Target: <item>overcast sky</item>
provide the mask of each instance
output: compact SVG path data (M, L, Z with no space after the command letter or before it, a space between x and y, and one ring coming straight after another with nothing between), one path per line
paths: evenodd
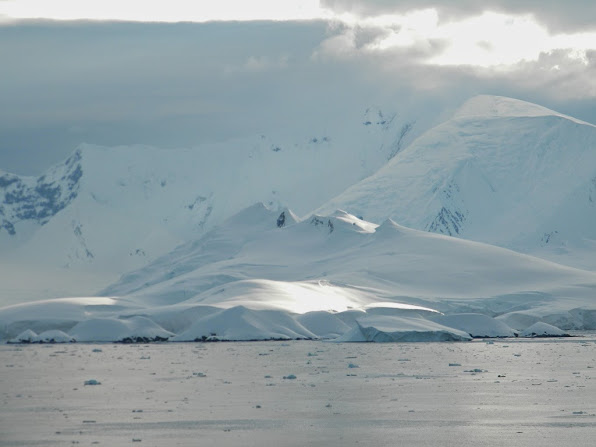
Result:
M0 169L25 174L36 174L69 154L81 142L111 145L141 143L164 147L191 147L207 141L275 131L307 134L322 129L339 129L372 104L418 119L422 116L442 119L470 96L482 93L510 96L534 102L596 124L596 1L497 0L440 2L428 0L321 0L186 1L0 0Z

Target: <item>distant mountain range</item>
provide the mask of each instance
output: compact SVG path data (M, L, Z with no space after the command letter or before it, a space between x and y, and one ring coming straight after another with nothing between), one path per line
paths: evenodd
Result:
M196 240L182 245L139 270L128 273L96 297L57 299L17 305L0 309L0 339L13 340L141 341L252 340L310 338L329 338L341 341L421 341L466 340L473 336L512 336L539 323L547 335L560 335L567 329L596 329L596 273L563 266L494 246L402 227L388 219L379 226L341 211L328 216L314 215L299 222L290 210L273 211L258 203L242 211Z
M436 320L435 315L474 312L505 325L500 335L541 322L569 329L595 329L596 253L596 127L536 105L504 97L481 96L470 99L447 121L423 133L409 120L372 108L342 133L300 137L257 137L181 150L164 150L140 146L108 148L84 146L38 179L0 173L0 263L5 266L0 298L10 303L79 294L104 297L21 305L0 312L6 336L15 336L17 330L69 330L88 319L107 318L110 324L98 323L98 332L73 331L89 340L103 338L114 319L145 318L129 327L148 328L178 340L208 337L209 328L243 339L343 336L356 340L385 327L382 337L394 337L401 320L384 320L412 312L425 321ZM16 282L44 271L65 289L43 283L24 292ZM335 330L315 329L296 316L319 312ZM354 324L364 314L382 315L371 333ZM99 275L89 281L85 289L84 274ZM421 324L436 335L435 325ZM67 289L75 277L83 281ZM405 324L413 330L419 322Z
M366 110L357 121L350 123L341 132L317 133L294 136L294 128L275 136L260 135L243 139L204 145L190 149L167 150L141 146L105 147L82 145L66 160L38 178L26 177L0 172L0 261L29 265L81 272L105 272L112 278L134 268L139 268L183 242L197 238L238 211L257 202L280 209L289 203L298 213L305 214L354 183L372 174L405 146L414 137L413 122L373 107Z

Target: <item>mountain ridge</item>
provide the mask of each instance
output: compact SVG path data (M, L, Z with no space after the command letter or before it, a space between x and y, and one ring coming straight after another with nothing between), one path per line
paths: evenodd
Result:
M461 237L521 251L570 266L596 269L596 225L596 171L594 126L533 104L508 98L485 95L469 99L452 118L421 134L410 127L414 121L371 107L343 133L313 132L295 136L256 136L188 149L169 150L142 146L103 147L83 144L65 161L38 177L20 177L0 172L0 259L3 287L0 298L18 301L111 291L122 273L134 276L146 266L154 265L154 278L165 281L173 269L153 263L183 248L189 240L198 245L206 234L221 232L220 224L255 202L263 202L264 213L280 228L317 228L321 246L333 249L340 233L353 240L372 233L379 239L384 231L406 234L410 228ZM232 278L250 280L250 267L237 276L215 272L204 277L203 286L214 286ZM229 256L246 253L255 242L248 239L241 246L218 247ZM223 261L206 247L202 255L192 255L195 263ZM54 279L34 289L27 277L41 277ZM145 279L137 284L139 291L148 286ZM297 216L285 204L300 208ZM19 190L21 200L13 200L14 191ZM244 219L234 231L243 231ZM274 266L281 273L283 266Z
M340 208L375 221L390 217L409 227L486 242L531 253L544 253L546 244L554 251L582 248L582 238L596 239L596 231L590 223L596 221L596 209L594 205L596 178L596 127L564 116L541 107L508 98L483 96L471 99L453 118L427 131L373 175L350 187L315 211L324 214ZM472 110L479 115L469 115Z
M452 118L457 118L471 116L502 117L529 117L554 116L566 119L579 124L595 127L595 125L555 111L537 104L513 98L494 95L477 95L464 102L455 112Z
M409 120L375 108L356 119L349 135L335 132L296 132L263 134L184 149L161 149L142 145L107 147L85 144L80 146L63 162L52 167L39 177L23 177L8 173L0 173L0 262L20 265L25 271L31 264L76 272L105 272L107 286L115 274L138 268L186 241L199 237L241 209L259 201L282 211L288 202L305 214L322 201L372 173L389 159L396 146L407 142L400 130ZM390 116L382 123L364 124L371 113L377 116Z
M493 336L510 336L540 321L564 329L594 330L596 273L560 265L538 258L482 243L406 228L388 220L378 225L341 211L330 215L304 219L285 226L278 226L279 214L258 203L237 214L196 241L189 242L137 271L125 275L99 297L59 299L0 308L0 338L12 339L36 332L61 330L80 341L117 341L144 337L144 341L169 339L173 341L248 340L330 337L339 341L446 340L469 340L474 334L485 337L488 326ZM440 319L442 312L451 318Z

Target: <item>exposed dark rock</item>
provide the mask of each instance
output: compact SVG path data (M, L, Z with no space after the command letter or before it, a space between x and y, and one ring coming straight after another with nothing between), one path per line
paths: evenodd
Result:
M157 336L155 337L127 337L115 343L130 344L143 343L160 342L164 342L168 340L168 338L166 338Z
M12 174L5 174L0 177L0 233L3 229L10 235L15 235L17 230L15 226L18 222L27 220L36 222L40 225L44 225L55 215L71 203L78 193L80 180L83 174L81 163L81 152L77 151L62 164L53 168L47 173L38 178L33 185L25 179Z
M324 225L324 221L319 218L315 216L311 219L311 221L310 223L315 226Z
M428 231L452 236L456 234L459 235L465 221L465 216L461 211L457 210L452 211L444 207L442 207L440 211L428 228Z

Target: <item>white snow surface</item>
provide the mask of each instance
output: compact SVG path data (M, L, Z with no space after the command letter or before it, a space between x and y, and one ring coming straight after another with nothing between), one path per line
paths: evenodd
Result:
M365 317L357 320L358 325L350 331L337 338L336 341L341 342L408 342L413 341L418 342L441 341L463 341L472 339L470 335L460 330L448 327L420 318L406 318L394 316L378 315Z
M509 98L490 96L480 96L469 100L451 119L427 131L373 175L352 186L317 210L320 215L341 209L375 222L390 218L405 226L493 244L536 255L570 265L596 269L596 159L596 126L566 116L537 105Z
M540 337L549 336L549 337L566 335L565 331L563 331L559 328L549 324L542 322L538 322L522 331L520 335L523 337Z
M508 337L514 337L518 333L501 321L482 314L475 313L461 314L442 315L434 318L435 322L464 331L474 337L484 338L487 337L497 337L501 338Z
M224 309L196 320L191 327L175 337L171 341L193 341L205 339L216 339L246 341L251 340L284 339L317 338L317 336L306 329L286 312L275 310L253 310L240 305Z
M17 266L20 278L14 279L16 268L0 269L0 305L73 294L87 294L113 282L124 272L141 267L186 241L193 240L253 203L262 202L281 212L286 203L300 214L305 214L354 183L374 173L403 145L410 141L410 136L400 137L406 119L372 109L340 129L314 129L301 132L294 128L222 142L204 144L193 148L165 149L143 146L106 147L83 144L66 160L50 169L40 178L18 176L0 171L0 265ZM21 286L32 275L48 275L43 285ZM76 277L81 275L86 275L87 289ZM296 216L287 215L288 223Z
M566 330L596 328L596 127L533 104L502 97L480 96L468 101L453 117L410 143L396 137L401 125L372 110L352 138L262 136L192 149L166 150L143 147L106 148L86 145L37 180L0 172L0 268L0 303L73 295L56 286L72 279L71 289L95 292L84 298L51 299L0 308L0 340L11 340L51 331L60 341L186 340L252 340L310 338L395 340L442 339L462 331L469 337L506 337L541 321ZM301 215L344 190L307 218L300 218L283 204L292 202ZM556 260L560 263L512 251L506 247ZM115 275L128 270L117 282Z
M56 329L49 330L45 331L38 335L32 330L29 329L24 331L16 337L10 340L9 339L9 343L66 343L75 342L74 338L60 330Z
M299 220L290 219L288 225L278 226L280 213L257 203L242 211L195 241L182 245L141 269L127 274L102 292L103 297L57 299L0 308L0 336L7 341L28 329L38 332L55 329L63 331L78 341L119 341L138 338L178 341L211 340L249 340L327 338L356 341L439 340L469 339L470 335L495 337L508 336L538 321L545 321L566 329L596 329L596 273L564 266L490 245L406 228L388 219L379 226L343 212ZM519 314L527 315L527 325L520 327Z
M469 116L476 117L533 117L556 116L570 120L579 124L593 126L592 124L582 121L570 116L562 114L539 105L506 97L490 95L478 95L465 102L454 114L456 118Z
M76 341L85 342L101 342L134 341L147 339L153 341L161 339L166 340L173 336L174 334L164 329L150 319L140 316L136 316L129 319L103 318L92 318L86 319L80 322L70 330L70 334Z
M31 329L27 329L9 341L11 343L29 343L35 341L38 335L33 331Z
M73 337L60 330L55 329L53 330L49 330L43 332L36 337L31 340L31 342L44 343L68 343L76 341Z

